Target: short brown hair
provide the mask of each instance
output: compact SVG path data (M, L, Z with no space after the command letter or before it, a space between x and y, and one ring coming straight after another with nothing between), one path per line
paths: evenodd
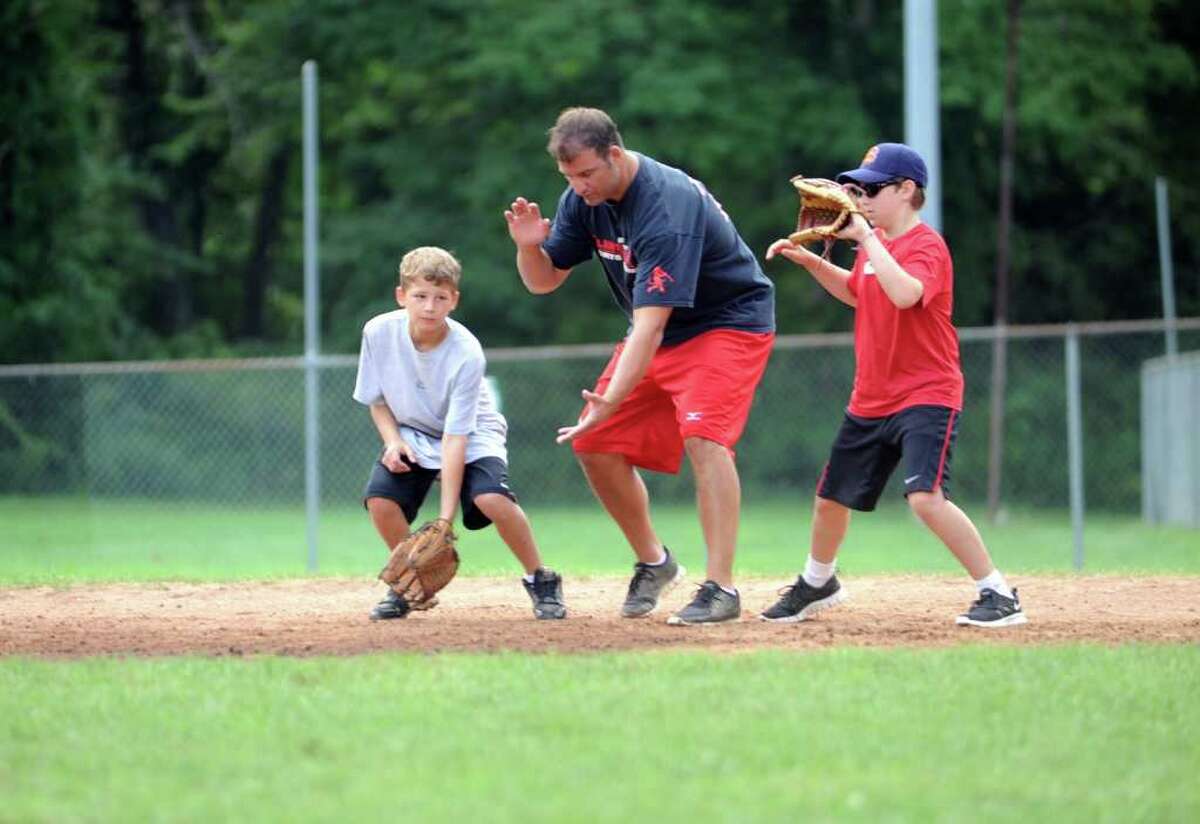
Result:
M623 141L615 123L606 112L596 108L575 107L562 110L555 124L549 131L548 152L557 160L569 162L584 150L591 149L601 156L605 156L611 146L623 147Z
M428 246L413 249L405 254L400 261L399 270L400 288L407 289L417 282L422 281L438 286L449 287L458 292L462 271L461 263L449 252L439 247Z

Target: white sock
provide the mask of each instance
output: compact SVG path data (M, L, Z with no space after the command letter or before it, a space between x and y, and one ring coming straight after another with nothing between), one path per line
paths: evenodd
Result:
M532 584L535 579L535 574L527 574L523 576L523 580L527 583Z
M737 597L739 592L735 589L737 588L732 589L724 587L725 586L718 585L724 592L732 596Z
M823 563L815 560L811 554L807 558L803 575L804 581L810 586L817 588L823 587L833 575L836 567L836 561L828 563Z
M661 557L658 561L652 562L645 564L648 566L660 566L666 562L668 556L666 548L662 546L662 551L663 553Z
M976 580L975 583L977 590L981 592L985 589L990 589L1007 598L1012 598L1013 594L1003 575L997 569L993 569L993 571L983 578Z

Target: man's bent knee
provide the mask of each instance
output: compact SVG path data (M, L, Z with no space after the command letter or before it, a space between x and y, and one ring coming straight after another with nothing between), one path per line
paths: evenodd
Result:
M684 439L685 450L692 461L717 460L723 460L727 458L732 458L732 451L722 443L699 436L692 436Z
M576 458L585 470L600 470L628 465L628 461L623 454L606 452L576 452Z

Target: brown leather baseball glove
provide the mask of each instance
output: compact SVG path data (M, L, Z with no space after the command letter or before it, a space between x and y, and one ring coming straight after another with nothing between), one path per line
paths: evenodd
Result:
M378 576L414 610L429 609L436 604L435 595L453 579L459 566L459 556L455 547L456 538L450 522L444 519L437 519L421 526L393 548L388 562Z
M820 240L825 244L823 255L827 257L838 233L848 226L854 213L860 212L854 199L837 183L831 180L818 178L808 178L798 175L790 179L801 199L796 229L788 238L793 245L803 245Z

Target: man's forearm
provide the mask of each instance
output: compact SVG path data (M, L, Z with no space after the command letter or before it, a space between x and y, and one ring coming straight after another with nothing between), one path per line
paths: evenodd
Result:
M663 339L663 329L648 326L640 328L636 324L626 341L612 378L604 394L605 400L615 405L621 403L632 391L645 374L653 357Z
M519 273L527 289L534 294L543 294L556 290L565 279L570 270L559 270L555 268L547 253L540 245L518 247L516 262Z

